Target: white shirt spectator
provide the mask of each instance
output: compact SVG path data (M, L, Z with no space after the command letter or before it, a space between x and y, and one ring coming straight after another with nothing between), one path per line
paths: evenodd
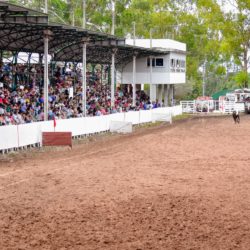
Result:
M0 113L2 116L5 112L5 111L1 106L0 108Z

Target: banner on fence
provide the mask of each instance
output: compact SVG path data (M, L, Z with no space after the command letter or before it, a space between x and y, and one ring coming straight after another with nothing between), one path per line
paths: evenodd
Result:
M42 132L42 145L45 146L70 146L72 149L72 133L70 132Z

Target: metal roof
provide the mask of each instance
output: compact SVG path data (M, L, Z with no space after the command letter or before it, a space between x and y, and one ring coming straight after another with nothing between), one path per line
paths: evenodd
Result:
M54 23L50 23L46 14L6 2L0 1L0 50L23 52L30 52L43 53L44 49L44 44L43 40L45 31L50 30L49 53L53 55L54 60L59 61L81 62L82 58L82 42L87 40L87 62L91 63L110 64L112 51L116 48L115 59L116 64L121 66L128 63L132 60L132 56L136 53L138 57L164 54L169 53L158 49L149 49L133 46L125 45L125 39L99 32L94 32L90 30Z

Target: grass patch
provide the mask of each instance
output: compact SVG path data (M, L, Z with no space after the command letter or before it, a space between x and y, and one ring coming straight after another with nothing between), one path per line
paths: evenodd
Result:
M187 114L181 114L183 115L178 115L174 117L173 116L173 121L176 121L186 119L191 117L193 115Z
M157 121L153 122L150 122L139 124L135 126L133 127L137 129L140 128L144 128L157 126L163 123L162 121Z

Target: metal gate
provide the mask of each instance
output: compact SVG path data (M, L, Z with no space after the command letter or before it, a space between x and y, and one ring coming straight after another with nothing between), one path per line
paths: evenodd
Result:
M221 101L213 100L205 101L197 100L199 101L193 100L195 101L181 101L180 104L182 108L182 112L185 113L202 113L207 112L205 113L212 112L218 112L226 114L227 113L231 113L235 110L237 110L240 112L244 112L245 110L244 103L242 102L227 101L223 100Z

